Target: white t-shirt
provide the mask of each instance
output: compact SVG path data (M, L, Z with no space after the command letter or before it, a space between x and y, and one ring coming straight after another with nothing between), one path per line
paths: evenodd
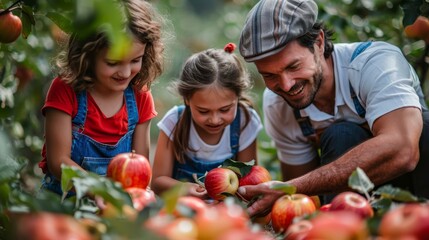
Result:
M194 152L187 151L187 155L190 157L195 157L209 161L213 161L221 159L227 159L232 157L232 152L230 145L230 124L226 127L220 140L217 145L211 145L206 143L201 139L196 130L193 121L191 123L189 144L191 149L198 150ZM245 128L241 130L239 141L239 151L246 149L257 137L262 128L263 127L259 116L254 109L248 108L250 115L249 123ZM172 140L173 137L172 132L178 121L178 110L177 106L175 106L169 110L157 125L161 131L163 131ZM246 118L242 110L240 117L241 123L241 127L244 126Z
M314 129L324 129L335 121L344 120L354 122L359 124L367 122L371 130L375 120L385 114L401 107L415 107L421 109L424 104L423 96L417 75L405 58L399 48L384 42L373 42L368 48L361 53L351 62L350 61L353 52L359 43L343 44L335 44L333 53L335 84L335 106L333 115L320 111L312 104L300 111L302 117L308 116ZM293 165L299 165L307 163L317 156L317 149L309 139L303 135L300 127L295 118L292 108L279 96L266 88L263 98L264 120L266 132L274 141L280 161ZM350 92L349 80L361 104L366 110L365 118L361 118L357 113Z

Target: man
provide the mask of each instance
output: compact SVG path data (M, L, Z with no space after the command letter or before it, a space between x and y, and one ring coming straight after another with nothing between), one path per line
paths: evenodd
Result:
M273 140L277 149L284 181L295 186L298 192L310 195L318 195L325 194L325 203L329 202L334 194L348 189L348 178L357 167L363 169L373 183L377 186L389 184L408 190L420 197L429 197L429 116L417 75L398 48L383 42L375 42L340 44L332 44L332 31L327 30L322 22L317 22L317 4L312 0L261 0L249 13L240 38L240 53L247 62L253 62L263 78L267 88L264 93L263 104L266 131ZM262 194L262 198L254 203L248 210L251 215L261 214L270 210L275 200L284 193L270 189L274 181L254 186L246 186L239 189L241 194L251 196Z

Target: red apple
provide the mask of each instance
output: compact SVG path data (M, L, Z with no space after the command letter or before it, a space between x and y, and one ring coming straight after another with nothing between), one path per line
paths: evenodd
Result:
M320 199L318 195L314 195L309 197L313 200L314 206L315 204L316 209L319 209L321 207L321 203Z
M108 166L107 173L107 177L112 179L121 183L124 189L134 187L145 189L148 187L152 176L152 170L148 159L142 155L132 152L130 153L122 153L115 156L110 162Z
M322 205L319 209L319 211L321 211L325 212L330 210L331 204L326 204Z
M169 240L178 240L193 239L197 239L198 233L198 229L196 223L192 219L188 218L181 217L173 220L162 229L162 234L160 234L164 236Z
M145 189L134 187L129 187L131 188L126 188L125 191L129 193L133 203L133 207L137 210L140 211L142 210L149 204L156 201L155 193L150 189L149 188Z
M305 220L305 219L291 224L285 233L285 237L284 240L304 240L307 238L306 237L311 229L313 227L311 222L309 220Z
M275 237L269 234L271 233L263 231L262 230L244 229L232 229L230 230L220 234L217 238L214 239L219 240L275 240Z
M84 226L79 223L76 219L69 215L45 212L41 212L37 213L23 213L15 216L17 218L11 219L13 228L9 239L30 239L35 240L58 239L70 240L74 239L79 240L90 240L91 236Z
M235 172L227 168L214 168L208 172L205 178L204 184L208 195L212 198L216 200L223 200L226 196L221 193L228 193L234 195L238 189L239 183L238 177Z
M176 206L176 208L173 214L177 216L181 216L184 217L182 214L182 209L180 208L186 208L191 210L196 214L205 211L208 207L207 203L203 200L199 198L192 196L181 196L180 198L179 196Z
M286 231L296 216L297 217L304 216L304 215L313 213L313 212L317 211L312 199L308 196L303 194L293 194L291 195L285 195L277 199L272 208L271 214L273 229L277 232L282 232Z
M3 10L0 10L1 14L0 15L0 42L3 43L10 43L15 41L20 36L22 29L22 22L20 18L14 15L13 14L13 13L9 11L3 12Z
M253 165L249 173L243 176L239 179L239 186L250 185L255 185L272 180L271 176L268 170L262 166L258 165Z
M383 216L379 226L379 235L387 239L428 239L429 233L429 204L409 203L399 206L385 213Z
M202 211L195 215L194 219L197 225L198 229L198 239L216 239L222 234L230 230L235 229L248 229L248 225L250 221L249 217L243 207L239 205L235 204L226 204L224 201L216 205L210 205L206 211Z
M369 218L373 216L374 214L372 207L367 199L357 193L348 191L341 193L334 197L334 198L331 202L330 206L329 211L342 211L342 210L354 212L363 218Z
M306 239L331 240L333 239L338 240L369 240L369 232L365 220L357 215L351 212L343 211L337 211L335 212L322 212L313 218L311 219L312 227L307 234Z

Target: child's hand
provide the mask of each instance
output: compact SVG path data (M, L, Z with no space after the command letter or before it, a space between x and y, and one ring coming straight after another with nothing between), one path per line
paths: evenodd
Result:
M208 197L206 189L202 186L198 184L194 183L187 183L188 187L188 195L194 196L203 199L207 199Z

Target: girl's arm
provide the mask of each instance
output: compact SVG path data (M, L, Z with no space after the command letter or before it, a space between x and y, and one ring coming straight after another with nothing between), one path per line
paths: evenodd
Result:
M206 191L197 184L195 183L184 183L172 178L173 171L174 159L172 145L173 144L166 134L162 131L160 131L158 139L156 151L154 159L153 168L153 173L151 185L152 190L158 195L167 190L168 190L178 184L185 184L188 191L188 195L195 196L201 198L206 198Z
M257 140L255 139L247 148L241 151L237 154L237 160L241 162L248 162L252 160L255 160L255 166L257 163Z
M147 121L137 125L134 132L133 139L132 149L137 153L144 156L148 159L151 159L149 158L150 150L150 130L151 120Z
M65 164L71 166L75 166L79 168L84 171L80 166L71 159L72 131L72 121L71 116L64 112L56 109L51 108L47 108L45 114L45 130L46 148L47 162L49 170L57 179L61 179L61 164Z

